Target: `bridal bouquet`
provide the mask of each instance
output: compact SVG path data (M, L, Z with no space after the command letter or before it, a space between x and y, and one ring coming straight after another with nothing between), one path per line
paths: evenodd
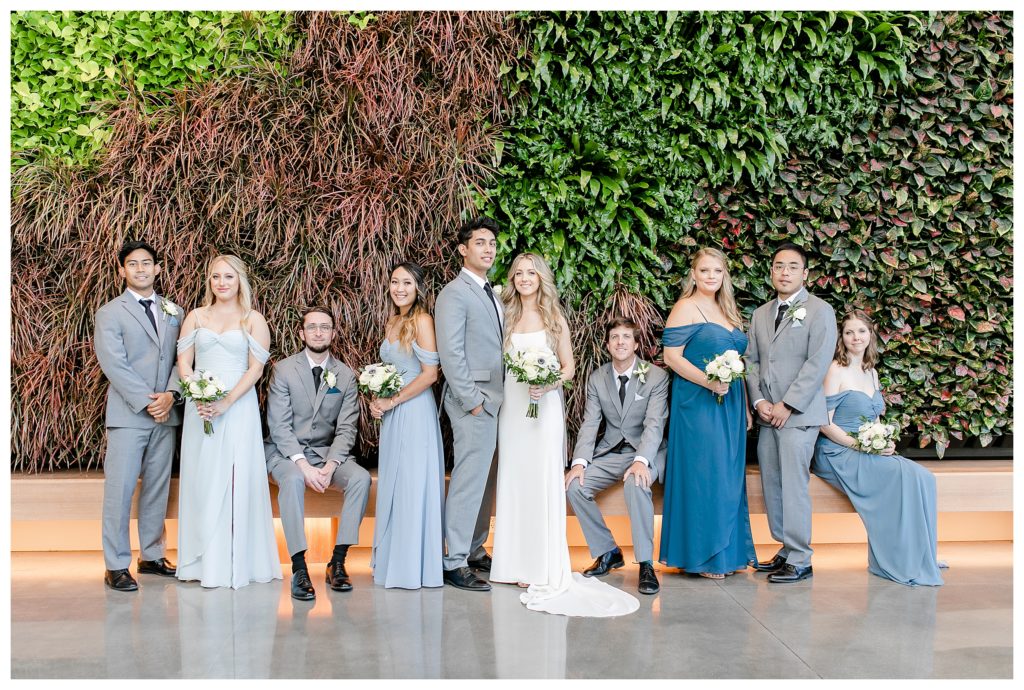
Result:
M397 394L405 383L402 377L393 364L375 363L366 366L360 371L358 382L358 388L360 392L382 398L390 398Z
M705 374L710 381L717 381L728 384L745 376L745 366L740 354L735 349L729 349L708 362L705 368ZM715 395L716 399L719 404L723 403L724 396Z
M560 364L555 354L547 347L540 348L533 347L504 354L504 360L508 371L515 377L518 382L527 384L531 386L547 386L560 380L561 375ZM537 401L531 399L526 414L526 418L537 418L539 409Z
M878 454L888 446L899 438L899 430L896 425L885 423L880 420L876 421L865 420L857 430L855 449L867 453Z
M197 403L211 403L220 400L226 396L228 391L221 382L212 372L204 371L195 371L192 376L184 379L179 379L179 385L183 398ZM204 434L213 435L213 426L211 420L204 420Z

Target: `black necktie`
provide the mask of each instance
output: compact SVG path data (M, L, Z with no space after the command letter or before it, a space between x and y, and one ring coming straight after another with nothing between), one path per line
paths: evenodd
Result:
M619 375L618 379L620 383L618 394L619 394L620 405L624 405L625 397L626 385L630 377L626 375Z
M775 331L777 331L783 319L788 308L789 304L788 302L781 302L779 305L778 312L775 321Z
M153 299L143 299L138 301L143 307L146 315L153 328L155 334L158 334L158 331L155 319L150 308L153 302Z
M496 302L495 303L494 293L491 286L489 282L484 282L484 290L488 297L491 304L494 309L496 316L498 320L499 328L501 325L501 319Z
M319 366L314 366L312 369L312 373L314 380L314 390L317 392L320 386L323 368Z

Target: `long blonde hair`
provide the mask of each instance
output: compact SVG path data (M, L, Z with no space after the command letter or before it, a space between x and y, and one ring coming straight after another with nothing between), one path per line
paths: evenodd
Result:
M239 281L239 290L236 298L242 310L241 324L243 328L247 328L249 316L252 310L252 292L245 263L235 255L219 255L210 260L207 266L206 292L203 303L203 307L209 307L216 301L210 281L213 266L219 261L227 263L237 274Z
M399 347L406 352L412 352L412 344L416 334L416 319L421 314L429 314L427 303L428 297L425 284L425 276L423 268L413 262L402 262L392 268L390 275L393 276L398 269L404 270L412 277L416 287L416 297L409 311L403 316L398 306L390 299L392 307L391 312L393 316L397 316Z
M500 296L504 304L504 349L511 349L511 338L512 330L519 321L523 313L522 301L518 292L515 288L513 277L519 264L527 259L532 261L540 282L537 299L537 303L549 346L554 350L562 330L562 323L565 317L555 285L554 274L541 256L527 252L516 257L511 264L507 276L506 285Z
M721 287L716 293L715 300L728 322L735 327L742 327L742 319L736 304L727 260L725 255L718 249L706 247L697 251L691 259L689 272L686 278L681 299L689 298L697 291L695 276L696 268L700 259L707 257L714 258L722 264L724 271L723 281Z

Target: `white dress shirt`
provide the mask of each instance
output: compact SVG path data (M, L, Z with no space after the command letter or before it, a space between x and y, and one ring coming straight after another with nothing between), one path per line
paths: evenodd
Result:
M463 266L462 272L469 276L480 288L482 290L484 290L484 286L488 281L464 267ZM498 315L499 325L503 327L503 318L504 318L502 305L499 302L498 294L493 289L493 284L492 289L493 300Z
M148 297L144 297L128 288L127 291L138 301L145 299L151 300L151 303L148 308L152 314L157 325L157 331L158 337L161 333L161 324L160 313L158 310L158 306L160 299L155 291Z

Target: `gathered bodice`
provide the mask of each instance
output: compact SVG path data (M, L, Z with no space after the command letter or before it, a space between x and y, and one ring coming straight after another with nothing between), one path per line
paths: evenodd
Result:
M511 335L511 346L510 351L522 350L533 347L538 348L550 347L547 340L547 336L544 330L522 333L517 333L513 332Z
M683 357L703 372L708 362L724 352L731 349L743 354L747 349L748 337L738 327L731 331L717 323L709 322L701 322L677 327L665 328L663 335L663 343L665 347L684 347Z
M885 410L885 403L880 390L876 390L872 396L858 390L851 389L825 397L828 410L834 410L833 423L849 433L855 433L866 419L873 421L882 415Z
M248 358L250 352L264 364L271 354L266 350L244 329L233 329L220 333L201 326L177 341L177 349L179 353L191 346L195 347L194 371L211 371L219 377L224 385L230 388L238 381L248 368Z
M423 349L413 340L411 351L406 351L400 346L398 341L392 342L384 339L379 349L379 353L382 362L393 365L402 377L406 386L422 372L422 364L435 366L439 364L439 353Z

